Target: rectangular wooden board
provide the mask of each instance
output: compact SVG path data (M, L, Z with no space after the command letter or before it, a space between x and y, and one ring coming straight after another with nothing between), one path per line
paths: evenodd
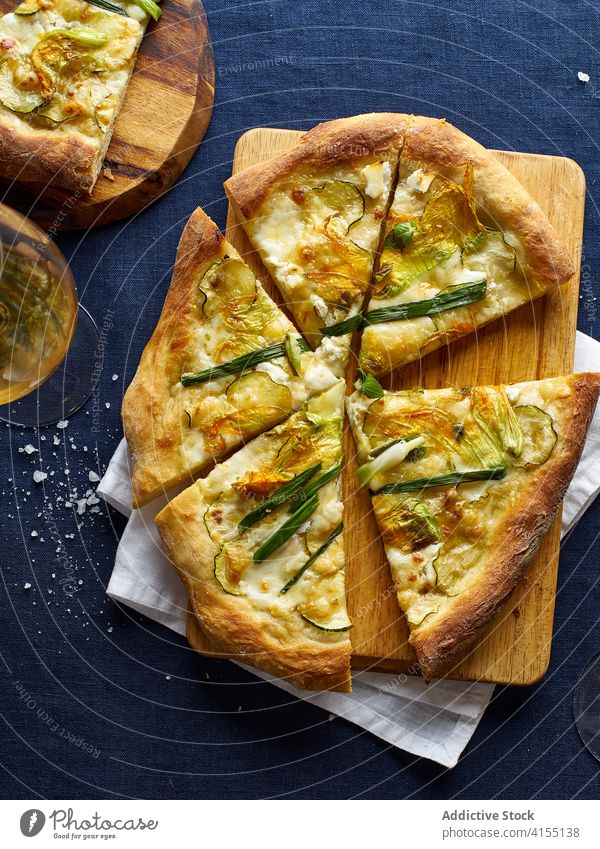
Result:
M548 377L572 372L576 326L586 178L577 163L565 158L494 150L498 159L512 172L539 203L563 239L578 268L576 273L566 285L536 302L527 305L478 332L396 372L383 386L390 389L505 383ZM344 513L348 606L352 622L353 668L418 674L414 653L409 644L407 626L399 610L386 559L373 516L367 490L359 486L355 476L355 448L349 428L345 428ZM560 518L558 514L535 559L497 618L490 624L481 643L449 677L464 680L476 680L524 685L536 682L545 672L549 665L559 553ZM296 144L302 132L268 128L251 130L240 137L234 154L233 173L278 154ZM283 306L282 300L230 208L227 223L227 236L261 279L270 295ZM215 654L191 616L187 633L192 645L204 654ZM353 384L358 340L356 338L348 375L348 388Z

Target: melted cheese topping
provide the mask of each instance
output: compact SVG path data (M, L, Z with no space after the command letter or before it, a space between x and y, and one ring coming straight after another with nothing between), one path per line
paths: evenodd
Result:
M294 184L283 183L270 193L253 219L244 222L246 231L288 303L299 326L312 343L321 340L320 328L324 325L331 325L360 310L372 269L372 258L378 244L382 218L391 188L392 172L390 161L377 161L366 164L356 170L342 167L321 174L294 178ZM347 187L351 183L363 197L364 213L353 222L338 221L337 215L315 214L310 207L308 193L334 181ZM333 363L331 349L323 352L330 366L339 374L343 372L349 349L349 338L336 343L337 365ZM326 235L325 227L347 247L348 256L344 256ZM347 259L351 255L362 264L349 269ZM344 224L348 224L350 228L346 234ZM357 247L365 252L361 257Z
M346 618L343 580L344 552L341 537L337 537L288 592L281 594L281 589L330 536L342 519L341 483L339 475L319 490L319 506L300 529L261 563L253 563L252 554L289 516L286 505L273 509L240 536L236 523L260 502L239 494L235 488L251 474L263 470L268 474L276 469L282 448L301 423L307 421L304 411L300 411L275 430L259 437L229 460L216 466L208 477L196 483L205 501L210 505L204 520L213 540L219 545L233 546L239 560L243 559L246 564L237 583L238 591L246 597L256 609L266 612L290 630L303 630L310 639L333 641L348 639L344 633L321 631L301 618L300 613L333 622ZM343 401L344 383L340 381L326 392L307 402L306 409L327 419L340 420ZM341 425L337 457L341 456Z
M0 103L0 113L5 124L16 126L23 121L31 128L46 132L50 130L58 135L72 133L74 129L90 137L96 137L101 145L114 121L127 85L134 58L148 21L147 15L134 3L123 3L128 17L105 11L82 0L43 0L42 9L30 15L6 14L0 18L0 61L11 63L13 79L17 91L37 91L39 84L29 57L43 35L54 30L84 29L107 35L107 42L104 46L92 49L81 48L81 54L90 56L93 61L87 69L81 68L62 77L58 70L56 87L51 100L41 109L54 116L53 120L38 114L39 110L28 113L13 111ZM114 95L112 102L106 99Z
M493 239L484 240L474 251L466 253L458 249L450 257L414 279L400 291L385 292L372 298L370 309L377 309L431 298L452 286L463 285L485 279L487 283L485 298L466 306L429 316L370 326L364 330L360 355L362 368L375 374L381 374L405 363L415 360L447 341L452 340L492 321L540 294L540 290L529 285L516 262L511 266L510 259L509 236L504 247ZM387 224L388 230L396 223L410 220L418 222L429 200L440 186L442 181L420 168L411 171L402 165Z
M507 453L508 471L504 479L461 484L456 487L430 487L417 492L373 496L373 504L401 605L412 629L433 622L436 615L443 615L455 597L476 583L486 568L491 535L501 518L511 511L527 481L529 466ZM373 401L356 391L347 401L349 418L362 462L368 461L372 451L394 438L385 422L411 420L416 434L419 430L419 409L429 408L440 412L439 434L446 430L446 437L432 441L436 428L423 431L425 444L430 443L425 457L381 473L378 486L414 478L431 478L437 475L481 467L476 456L459 454L459 440L473 437L470 395L451 389L434 391L413 391L385 394L381 401ZM506 386L506 397L514 411L535 409L560 440L560 405L572 392L568 379L556 378ZM531 455L530 434L524 432L525 447ZM457 439L457 451L448 450L452 437ZM485 392L495 397L497 389L483 388ZM542 462L550 460L552 452Z
M179 382L172 387L171 428L178 428L182 469L195 469L206 464L213 457L220 456L238 445L241 439L249 439L280 422L311 396L327 389L336 382L336 377L328 367L327 359L311 352L303 352L301 356L301 377L295 374L285 356L258 364L254 369L245 371L242 378L237 374L186 387ZM233 359L248 351L282 343L288 333L298 336L292 324L272 300L244 264L245 272L254 283L256 299L242 315L238 332L235 322L228 321L224 308L206 318L199 298L181 372L195 373ZM217 262L227 257L242 264L242 260L231 244L223 241ZM214 266L212 262L208 270L204 269L198 275L198 286ZM254 326L258 320L261 329L255 333Z

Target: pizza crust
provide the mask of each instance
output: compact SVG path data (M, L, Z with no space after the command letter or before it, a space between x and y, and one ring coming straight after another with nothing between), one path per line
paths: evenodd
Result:
M132 485L134 506L141 506L162 494L166 489L187 481L192 484L194 471L181 462L178 469L174 464L174 456L179 440L177 427L165 428L164 412L170 398L172 386L180 380L181 356L189 341L189 320L195 307L191 294L195 283L204 268L223 256L224 238L214 223L198 208L194 212L186 225L179 242L172 280L157 326L144 350L135 376L124 397L122 411L124 430L132 457Z
M508 517L496 528L489 545L494 554L477 584L459 595L443 617L432 617L432 625L425 624L411 633L410 641L415 649L422 674L426 680L448 674L478 642L486 625L494 618L512 591L538 549L543 538L553 521L577 466L600 391L600 374L591 373L571 376L573 394L564 405L561 417L562 422L558 456L554 457L549 471L543 466L528 477L527 484ZM568 422L568 430L563 431Z
M192 486L175 498L155 519L171 559L187 590L193 610L202 630L217 650L225 656L254 666L301 688L313 690L351 691L350 662L351 644L347 635L335 635L329 640L310 639L299 618L298 624L280 622L265 611L258 610L244 597L229 595L218 586L214 576L214 559L219 549L207 533L202 517L208 507L197 486Z
M407 115L391 113L372 113L335 120L319 124L304 135L295 147L265 163L259 163L235 174L224 183L225 191L241 221L254 216L273 187L285 178L301 170L319 172L334 168L342 164L350 165L372 156L382 157L399 144L409 119Z
M71 134L58 136L50 131L31 128L22 121L18 125L3 123L0 115L0 174L5 178L28 182L57 185L69 190L89 193L97 178L103 159L103 154L97 141L75 130Z
M543 291L551 285L564 283L575 273L575 266L543 211L519 182L487 149L443 119L414 116L405 134L401 162L416 162L415 167L424 167L449 180L462 184L465 168L470 161L473 166L475 199L484 217L490 219L490 226L503 232L511 237L511 244L516 247L521 266L532 290L539 288Z
M127 18L86 4L73 5L68 10L67 23L92 27L104 17L109 21L117 19L131 39L131 55L127 57L127 64L106 81L106 92L119 95L109 126L92 134L85 133L72 122L66 121L53 127L41 127L31 124L26 117L0 104L0 174L3 178L39 184L42 190L50 184L73 192L89 194L98 178L112 135L115 122L120 112L149 17L134 2L126 2ZM40 31L34 27L46 27L46 32L62 28L63 3L57 2L40 8L40 14L45 14L46 18L38 22L35 15L23 17L23 32L17 31L14 37L25 44L32 33L35 38ZM124 80L117 79L118 72L127 74ZM4 20L5 15L0 17L0 31Z

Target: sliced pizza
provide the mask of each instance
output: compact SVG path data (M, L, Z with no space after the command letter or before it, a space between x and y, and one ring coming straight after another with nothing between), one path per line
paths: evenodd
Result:
M294 148L273 159L250 167L232 176L225 184L226 192L251 242L282 293L299 327L314 349L320 344L339 375L343 374L348 355L351 336L371 280L374 256L378 247L407 116L388 114L371 114L338 120L319 125L306 134Z
M218 651L308 689L350 690L350 622L346 611L340 474L343 462L342 446L344 382L340 381L327 391L305 402L302 408L281 424L258 437L175 498L156 517L158 528L172 561L187 588L193 611L204 633Z
M367 372L378 376L416 359L504 315L569 279L575 269L559 238L539 206L512 175L489 151L445 121L414 116L405 134L394 197L385 227L385 238L369 304L365 314L359 365Z
M404 611L422 674L428 680L448 673L477 643L484 628L510 594L552 522L577 465L600 390L600 374L580 374L512 385L377 393L372 378L348 399L348 412L362 463L358 469L359 480L370 488L374 511L389 561L400 607Z
M168 489L195 476L215 460L284 419L301 406L305 399L332 386L337 380L328 367L314 354L237 253L201 209L194 211L181 236L172 280L159 321L142 355L137 372L125 396L122 411L125 433L132 457L132 486L135 506L141 506Z
M162 12L154 0L127 0L123 2L103 0L25 0L12 12L0 17L0 176L28 182L47 183L69 189L89 192L97 180L135 61L136 54L150 16L157 20Z

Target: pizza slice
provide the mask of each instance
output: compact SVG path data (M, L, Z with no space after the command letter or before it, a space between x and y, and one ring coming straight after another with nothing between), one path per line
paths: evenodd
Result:
M374 511L389 561L400 607L404 611L422 674L427 680L449 673L477 643L484 628L510 594L552 522L578 463L600 389L600 374L582 374L511 385L432 390L417 389L393 393L377 392L372 377L348 399L348 412L362 463L357 470L360 481L370 488Z
M27 182L48 183L71 190L91 191L99 174L135 61L136 54L150 16L157 20L162 12L154 0L128 0L121 2L105 0L25 0L14 11L0 17L0 176Z
M510 172L500 164L490 152L445 121L414 116L406 132L394 196L385 227L385 237L371 297L365 317L359 360L360 368L376 376L413 361L544 294L548 288L564 282L574 273L574 266L544 213Z
M337 374L343 374L349 351L350 339L371 279L374 255L378 247L406 119L403 115L371 114L338 120L319 125L304 135L298 145L274 159L250 167L232 176L225 184L227 194L245 231L280 290L299 327L313 348L320 344Z
M132 457L132 487L135 506L141 506L177 484L187 481L248 439L274 426L301 406L307 397L331 387L337 380L330 370L308 346L210 218L198 207L189 220L181 237L172 279L159 322L142 355L137 372L125 395L122 411L125 433Z
M273 674L306 689L350 690L350 622L346 611L340 470L343 464L342 445L344 384L341 380L325 392L308 400L299 411L237 452L175 498L156 517L158 528L174 565L187 588L192 608L204 633L219 652Z

